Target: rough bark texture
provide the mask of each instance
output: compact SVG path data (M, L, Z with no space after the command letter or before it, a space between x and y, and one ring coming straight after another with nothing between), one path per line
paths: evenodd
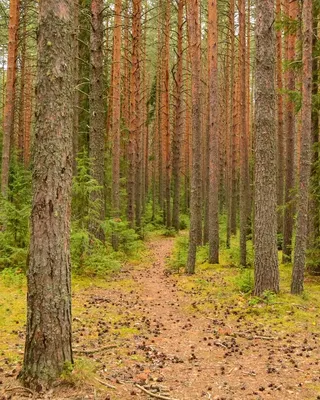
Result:
M175 123L175 127L172 146L172 166L173 188L173 201L172 224L176 231L179 231L180 225L179 221L180 205L180 194L181 172L181 147L183 135L183 128L184 124L183 119L183 83L182 79L183 67L183 12L185 0L179 0L178 9L178 34L177 41L178 39L177 48L177 70L175 79L176 85Z
M105 221L105 192L104 188L105 180L105 165L104 161L105 153L104 151L105 147L105 119L103 93L104 92L103 75L103 0L91 0L91 26L90 49L90 81L91 85L90 98L90 123L89 146L89 156L91 160L91 175L97 181L99 188L91 193L91 201L96 203L98 212L97 219L90 221L89 226L90 231L97 239L104 240L104 232L100 224Z
M8 46L7 68L6 91L6 96L4 110L3 138L1 174L1 194L6 197L7 193L8 183L9 177L10 149L13 129L14 115L15 88L16 74L16 62L18 39L19 11L19 0L10 0Z
M208 0L208 70L209 74L208 78L209 84L209 194L209 255L209 262L214 264L219 263L219 203L219 142L218 119L218 37L217 14L217 0Z
M256 63L255 124L256 128L255 145L255 226L254 230L255 260L255 295L260 295L266 290L279 292L279 276L277 250L277 216L276 209L277 201L276 192L277 188L276 183L277 170L275 124L275 79L275 63L274 16L274 0L256 0Z
M77 159L79 148L79 98L80 100L79 91L79 54L79 33L80 29L79 22L79 9L80 7L79 0L74 0L74 21L73 52L73 77L74 81L73 112L73 173L76 174L77 168Z
M198 242L201 235L201 229L199 234L199 226L201 227L201 207L199 195L199 182L201 182L201 126L200 85L201 61L200 44L201 46L200 29L199 0L191 0L188 4L188 11L187 9L188 18L190 41L192 80L192 161L191 184L190 207L190 220L189 247L187 265L187 271L190 275L195 272L196 251Z
M283 235L283 262L287 262L291 260L292 244L292 239L294 220L293 190L295 182L294 156L295 152L295 121L294 102L289 99L288 98L287 105L286 150L286 165L285 188L285 205ZM292 63L295 59L295 53L296 33L289 33L288 38L288 63ZM287 71L287 88L290 92L295 90L295 73L292 67ZM289 15L290 19L295 20L297 16L298 7L297 0L289 1Z
M302 111L301 142L300 164L299 187L299 194L296 237L295 242L294 260L291 289L291 293L295 294L299 294L303 292L304 271L306 256L306 251L308 228L308 211L311 164L311 141L312 123L311 119L312 105L312 12L312 0L304 0L302 14L303 32L302 36L303 44L303 63L302 86Z
M31 221L32 232L30 246L30 257L28 275L28 294L27 331L23 369L21 375L25 384L35 388L46 387L59 377L66 363L72 363L71 330L71 300L69 243L71 202L72 162L72 99L72 25L73 9L71 0L48 0L40 2L38 45L37 109L34 156L33 187L33 199Z

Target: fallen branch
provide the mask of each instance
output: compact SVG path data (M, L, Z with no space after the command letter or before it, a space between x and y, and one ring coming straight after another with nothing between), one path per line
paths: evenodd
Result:
M142 386L141 386L138 384L136 384L136 388L137 387L144 392L150 396L158 399L165 400L176 400L174 399L164 396L153 393L150 391L146 389Z
M107 345L109 346L102 347L102 348L86 350L77 349L73 349L73 353L78 354L92 354L100 352L107 350L113 349L119 347L116 345Z
M107 387L111 389L116 389L116 387L112 385L97 378L94 378L96 381L102 385Z
M15 386L17 387L7 388L6 387L5 391L9 391L22 390L27 392L33 396L36 394L30 389L22 386Z

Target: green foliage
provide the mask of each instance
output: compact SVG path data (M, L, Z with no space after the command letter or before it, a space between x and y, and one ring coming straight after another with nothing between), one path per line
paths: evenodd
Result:
M254 277L253 270L249 269L242 269L239 274L235 279L236 285L240 291L240 292L248 294L252 293L254 289Z
M26 261L30 237L29 230L29 221L31 209L31 173L27 171L13 158L10 173L10 178L7 198L0 198L0 225L2 228L0 232L0 269L9 267L26 270Z
M17 269L10 268L6 268L0 272L0 276L1 280L4 285L4 286L9 287L13 286L16 287L21 287L24 285L25 281L25 276L22 272L21 270Z
M119 257L111 248L106 246L100 241L90 237L88 230L77 230L71 233L71 254L73 271L77 274L91 276L98 276L103 277L109 274L119 271L121 267L121 263Z
M185 268L187 261L188 250L189 242L188 238L186 236L182 236L177 239L173 253L169 261L168 268L169 271L176 273L180 273L180 270Z
M96 191L100 191L101 189L96 180L91 177L90 172L91 161L86 152L82 152L77 159L77 174L73 177L72 196L72 220L77 223L79 229L87 229L89 221L95 221L99 223L103 222L98 219L100 206L99 199L93 200L91 195Z
M138 235L134 229L130 228L127 222L120 219L110 219L104 224L104 228L107 240L111 243L113 233L117 236L119 243L119 251L124 253L127 256L131 256L137 253L142 250L143 244Z
M184 230L188 229L190 221L189 216L185 214L181 214L183 215L180 215L179 221L180 225L180 230Z
M164 231L163 235L166 237L175 237L177 233L175 229L171 227L172 228L166 228Z

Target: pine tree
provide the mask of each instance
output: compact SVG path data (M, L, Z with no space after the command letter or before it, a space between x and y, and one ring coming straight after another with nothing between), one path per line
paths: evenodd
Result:
M71 104L73 100L72 81L72 50L73 2L69 0L47 0L40 2L38 44L38 59L35 148L34 153L33 198L31 221L32 235L31 233L28 279L28 300L27 330L23 368L21 376L25 384L36 389L45 388L59 378L66 364L73 364L71 341L71 302L69 238L70 232L72 167L72 127L73 117Z

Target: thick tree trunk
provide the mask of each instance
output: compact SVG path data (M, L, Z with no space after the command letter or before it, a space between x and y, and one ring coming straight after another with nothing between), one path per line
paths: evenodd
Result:
M303 66L302 85L302 114L300 167L299 184L299 194L296 237L295 245L293 271L291 289L291 293L296 294L302 293L304 280L304 270L306 258L306 251L308 228L308 213L309 193L311 165L311 141L312 123L311 119L312 105L312 10L312 0L304 0L303 5L302 17L303 29L302 39L303 43L303 57L302 61Z
M201 227L201 207L199 195L199 185L201 182L201 112L200 85L201 63L201 56L200 47L201 43L200 28L200 17L199 0L191 0L188 4L188 11L187 9L190 39L191 55L192 83L192 161L191 184L190 209L190 221L189 248L187 264L187 272L192 275L195 271L196 253L197 245L199 242L199 235L201 236L201 228L199 233L199 227Z
M104 93L103 74L103 0L91 0L91 26L90 49L90 81L91 85L90 98L90 123L89 146L89 156L91 160L91 176L97 181L99 188L91 193L91 201L97 204L98 215L96 219L92 219L89 223L89 227L90 233L100 240L104 241L104 232L100 224L105 221L105 164L104 160L105 154L105 119L103 93Z
M287 105L286 149L286 165L285 188L285 208L283 225L283 263L291 261L293 227L294 223L294 207L293 200L294 202L293 192L295 181L294 154L295 154L295 119L294 102L288 98ZM295 59L295 53L296 33L289 33L288 40L288 63L293 63ZM295 72L291 65L287 73L287 89L290 91L294 91L296 86L295 83ZM290 19L295 20L297 16L298 7L297 0L289 1L289 15Z
M218 35L217 12L217 0L208 0L208 70L209 92L209 194L209 255L209 263L215 264L219 263L219 175L219 140L218 117Z
M277 215L276 211L277 199L277 188L276 184L277 170L275 125L275 57L276 53L274 35L274 0L256 0L256 80L255 105L255 213L254 241L255 249L255 295L260 295L266 290L279 292L279 275L277 249Z
M7 68L6 91L6 96L4 110L3 138L1 174L1 194L6 197L7 195L9 176L10 152L12 135L13 131L14 113L15 92L16 70L16 61L18 41L19 10L19 0L10 0L8 46Z
M72 31L73 5L71 0L48 0L40 2L38 45L37 113L34 156L33 191L33 203L31 219L32 232L30 246L30 257L28 275L28 300L27 333L23 368L21 376L25 384L36 389L45 388L59 378L66 364L72 364L71 329L71 299L69 242L70 228L72 170L72 103Z
M173 157L172 162L173 190L173 201L172 224L176 231L179 231L180 227L179 219L180 209L180 193L181 171L181 147L183 135L183 128L184 124L183 119L183 80L182 82L183 65L183 12L185 0L179 0L178 9L178 20L177 65L177 69L175 81L176 85L175 125L172 148L172 153Z

